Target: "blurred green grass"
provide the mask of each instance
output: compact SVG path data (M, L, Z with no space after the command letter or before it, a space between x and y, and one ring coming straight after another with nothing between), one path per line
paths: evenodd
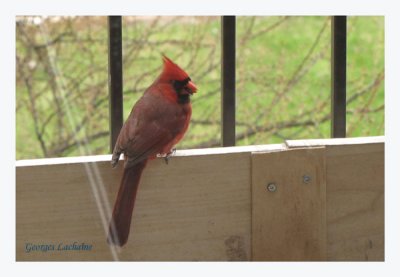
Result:
M109 152L108 124L107 55L107 26L105 17L85 17L64 22L46 22L46 28L28 25L22 27L29 35L17 31L17 90L16 159L45 157L37 136L38 129L44 129L42 138L48 149L47 156L72 156L84 154L103 154ZM330 136L330 121L326 117L330 110L330 20L326 17L237 17L237 69L237 133L240 137L237 145L280 143L285 139L326 138ZM128 116L134 103L158 75L161 69L161 53L165 53L186 70L199 88L199 92L193 96L193 112L191 128L177 148L189 148L217 145L220 137L220 20L215 17L176 17L136 18L124 18L123 26L124 70L124 119ZM371 136L384 134L384 81L377 82L384 77L384 17L348 17L348 99L355 98L348 106L347 131L349 136ZM28 47L29 43L37 45L44 44L63 32L70 32L62 42L42 48ZM55 115L46 121L57 107L56 98L64 116L59 118ZM55 74L45 57L54 59L57 69ZM70 103L72 119L67 116L65 110L66 101ZM84 152L73 144L73 140L82 140ZM39 123L34 124L32 102L36 107L36 113ZM72 140L72 146L61 152L54 151L60 149ZM29 81L34 98L29 97L28 88ZM83 121L82 127L78 129L71 127ZM36 64L33 69L31 64L33 60Z

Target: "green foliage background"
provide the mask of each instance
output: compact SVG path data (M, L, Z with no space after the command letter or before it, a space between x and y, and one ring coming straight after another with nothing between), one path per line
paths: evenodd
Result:
M17 141L16 158L20 159L109 153L107 17L18 17L16 24L16 57L17 61L16 100L16 133ZM326 138L330 137L330 17L305 17L237 17L237 67L237 145L280 143L285 139ZM214 147L220 145L220 19L216 17L123 17L124 92L124 119L135 102L158 75L161 69L161 53L165 53L186 70L199 88L199 92L193 97L193 116L190 129L178 148ZM348 17L348 89L347 136L372 136L384 134L384 17Z

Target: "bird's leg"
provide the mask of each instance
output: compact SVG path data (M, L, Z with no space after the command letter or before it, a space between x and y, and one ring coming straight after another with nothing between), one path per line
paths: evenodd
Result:
M176 148L173 148L172 150L168 152L164 158L165 161L168 166L168 164L169 160L171 156L175 154L176 150Z

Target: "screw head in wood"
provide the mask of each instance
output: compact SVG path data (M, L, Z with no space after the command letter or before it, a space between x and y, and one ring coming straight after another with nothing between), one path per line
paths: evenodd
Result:
M269 183L267 186L268 191L271 192L275 192L277 189L277 187L275 183Z
M311 182L311 176L307 175L303 175L303 183L307 184Z

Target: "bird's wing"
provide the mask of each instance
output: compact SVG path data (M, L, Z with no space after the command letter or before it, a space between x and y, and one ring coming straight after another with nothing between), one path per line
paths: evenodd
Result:
M179 116L179 111L172 107L161 98L157 97L153 98L148 96L147 98L142 97L134 107L131 114L121 130L118 140L118 146L124 154L126 158L125 168L128 168L150 157L154 157L163 150L164 147L172 142L184 126L184 116Z
M124 167L128 168L150 157L154 157L156 155L161 152L162 148L170 142L174 138L169 130L159 126L155 121L143 127L137 129L137 132L133 138L129 141L126 149L124 153L128 157Z

